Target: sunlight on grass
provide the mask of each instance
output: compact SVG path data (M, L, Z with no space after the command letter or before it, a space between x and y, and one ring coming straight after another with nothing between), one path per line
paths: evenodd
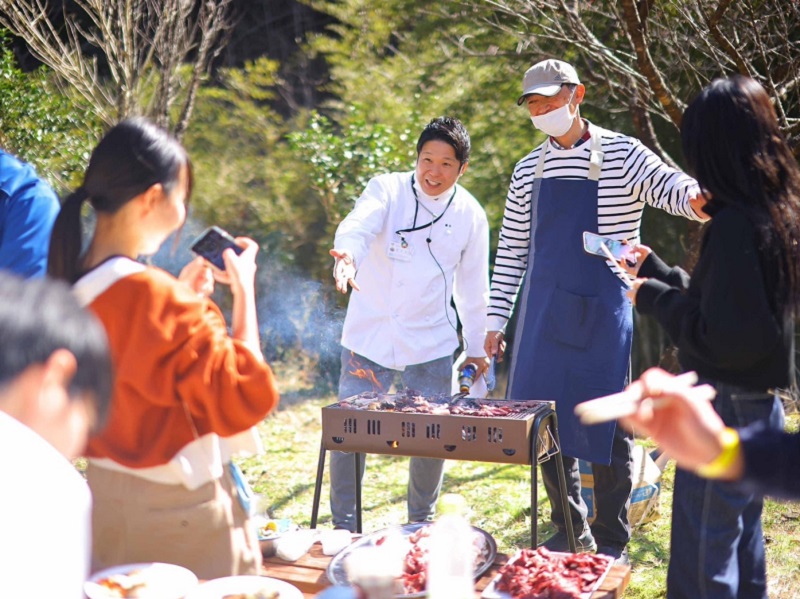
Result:
M272 516L290 518L301 526L309 526L319 454L321 426L320 409L336 400L334 396L317 397L298 373L282 386L284 392L281 407L259 427L267 454L244 461L242 465L255 490L266 497ZM492 534L501 552L512 553L530 543L530 467L480 462L447 461L443 492L454 492L464 496L470 508L472 524ZM663 474L659 518L635 530L629 548L633 572L625 599L659 599L665 596L666 572L669 556L670 511L675 465L670 463ZM800 594L800 504L767 501L763 518L767 549L770 597L774 599L796 599ZM408 470L406 457L369 455L363 489L363 522L366 533L407 521L405 500ZM550 507L544 489L540 483L537 515L540 542L554 531L549 523ZM328 494L329 484L326 462L322 488L318 527L327 528L331 526Z

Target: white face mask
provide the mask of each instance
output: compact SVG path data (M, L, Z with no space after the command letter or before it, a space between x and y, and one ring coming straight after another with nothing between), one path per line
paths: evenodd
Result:
M531 121L536 128L548 135L556 138L566 134L572 125L575 117L570 112L570 103L572 99L572 94L569 101L563 106L559 108L538 116L531 116Z

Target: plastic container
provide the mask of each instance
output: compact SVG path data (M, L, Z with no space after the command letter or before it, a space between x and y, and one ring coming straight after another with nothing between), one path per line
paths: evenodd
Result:
M332 530L321 532L319 537L322 545L322 551L324 555L332 556L337 554L352 542L352 533L347 530Z
M427 598L432 599L471 599L475 596L474 583L474 555L472 551L473 541L473 532L466 519L457 513L450 513L442 516L434 523L431 533L427 577Z
M277 540L276 547L276 555L281 559L288 561L295 561L307 553L315 541L318 534L316 530L297 530L285 533Z
M344 564L350 581L361 593L362 597L369 599L392 599L403 591L398 578L402 573L402 562L398 554L384 543L383 545L358 548L348 555Z

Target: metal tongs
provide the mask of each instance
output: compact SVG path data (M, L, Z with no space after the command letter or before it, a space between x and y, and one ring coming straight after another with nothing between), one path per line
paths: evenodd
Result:
M492 392L496 385L496 377L495 373L496 361L497 358L496 355L492 355L489 367L486 373L484 373L484 376L487 387L487 391Z
M466 400L469 395L468 391L460 392L456 394L452 395L448 402L447 402L450 407L457 406Z

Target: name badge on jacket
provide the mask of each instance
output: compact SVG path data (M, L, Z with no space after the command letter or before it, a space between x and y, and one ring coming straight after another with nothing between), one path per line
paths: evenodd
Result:
M405 248L401 243L395 242L391 242L387 250L387 254L390 259L407 262L412 259L414 253L413 246L406 244Z

